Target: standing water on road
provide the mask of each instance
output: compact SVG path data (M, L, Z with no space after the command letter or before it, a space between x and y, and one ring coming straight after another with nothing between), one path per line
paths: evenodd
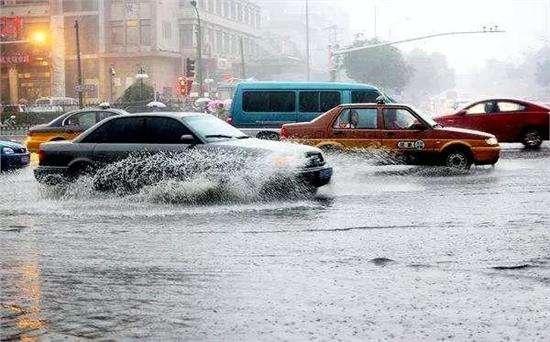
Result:
M550 197L550 149L526 152L512 146L506 148L497 167L477 167L467 174L451 174L440 168L385 165L361 155L328 155L328 163L336 167L332 184L321 189L315 198L300 197L268 199L240 198L228 203L223 199L205 204L173 200L166 192L198 193L211 189L196 179L190 184L153 185L126 195L93 190L93 178L84 178L62 189L39 186L29 169L0 176L0 314L1 338L48 337L191 339L257 340L262 338L305 339L375 339L470 338L543 340L549 333L550 238L548 232Z

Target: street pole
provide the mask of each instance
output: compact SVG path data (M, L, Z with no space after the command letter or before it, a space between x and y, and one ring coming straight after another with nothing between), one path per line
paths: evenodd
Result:
M198 80L199 90L199 97L203 97L203 74L202 51L202 40L201 21L199 13L197 6L197 1L193 0L190 3L194 10L197 20L197 32L196 36L197 42L197 48L196 52L197 56L196 67L196 75Z
M74 29L75 27L76 41L77 65L78 79L78 83L77 90L78 94L79 108L83 108L83 89L82 80L83 82L82 76L81 55L80 48L79 27L79 25L78 20L75 20Z
M114 96L114 82L115 70L113 65L111 63L110 69L109 67L110 81L110 88L109 101L111 105L113 104Z
M339 55L357 51L365 50L373 48L394 45L402 43L428 39L438 37L444 36L459 35L484 34L495 33L503 33L507 31L499 30L495 27L488 30L472 31L464 31L448 32L432 34L423 36L406 39L391 42L387 42L369 45L357 47L341 49L333 52L335 55Z
M309 1L305 0L306 12L305 10L306 20L306 80L310 82L310 42L309 21Z
M241 37L240 42L240 49L241 67L241 77L243 80L246 79L245 65L244 46L244 37Z

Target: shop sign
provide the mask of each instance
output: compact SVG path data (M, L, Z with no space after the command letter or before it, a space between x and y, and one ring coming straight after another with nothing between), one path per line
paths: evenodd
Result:
M14 54L12 55L0 56L0 64L29 64L31 59L29 54Z
M0 34L3 38L8 37L16 38L22 30L23 26L23 21L22 17L17 16L13 17L0 17Z

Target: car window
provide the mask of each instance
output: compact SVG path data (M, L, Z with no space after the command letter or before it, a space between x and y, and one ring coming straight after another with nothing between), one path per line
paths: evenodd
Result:
M157 144L181 144L182 142L181 137L192 133L185 125L177 120L165 117L152 117L147 119L146 140L144 143Z
M126 117L124 118L117 118L106 122L102 125L98 127L92 132L81 141L87 143L142 143L147 140L147 136L145 128L145 117Z
M346 109L341 112L341 113L336 120L333 125L333 128L341 129L346 128L350 128L350 109Z
M325 112L335 107L341 103L341 97L340 92L336 91L301 91L299 94L299 112Z
M385 129L392 130L411 130L418 129L418 125L421 125L420 121L410 112L404 109L387 108L383 110L383 114Z
M117 115L116 113L108 111L101 111L97 112L97 122L99 122L107 118Z
M367 129L377 129L377 108L351 108L343 111L339 116L332 127L342 129L348 128Z
M487 102L482 102L470 107L466 109L466 114L469 115L474 114L472 115L479 114L496 113L500 112L499 106L498 106L497 102L493 101L485 101Z
M83 112L72 115L68 117L67 118L64 123L64 126L78 126L83 129L87 129L91 127L96 124L96 113L95 111L93 112Z
M354 103L375 103L377 98L381 95L377 91L371 90L353 90L351 93L351 102Z
M521 111L525 110L526 107L518 103L507 101L499 101L498 103L498 107L501 113L502 112L510 112Z
M295 102L296 94L292 91L245 91L243 95L243 110L246 112L295 112Z

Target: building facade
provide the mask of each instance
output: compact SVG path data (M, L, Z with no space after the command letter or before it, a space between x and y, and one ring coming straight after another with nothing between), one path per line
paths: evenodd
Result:
M94 103L118 98L128 86L135 82L137 73L142 69L149 76L148 81L157 92L167 97L175 96L175 85L178 77L184 74L186 58L196 59L197 34L197 18L188 0L1 0L2 4L0 17L9 20L20 18L23 24L16 36L3 37L4 40L23 40L33 32L45 30L48 34L48 42L43 46L36 46L30 43L5 44L1 50L2 60L0 67L0 91L4 103L14 103L46 96L77 98L76 86L78 77L76 51L75 20L79 22L79 37L85 102ZM258 29L261 22L260 8L250 0L198 0L197 7L201 18L202 38L203 76L215 81L229 74L235 77L235 65L241 61L241 41L246 58L253 58L258 49Z

